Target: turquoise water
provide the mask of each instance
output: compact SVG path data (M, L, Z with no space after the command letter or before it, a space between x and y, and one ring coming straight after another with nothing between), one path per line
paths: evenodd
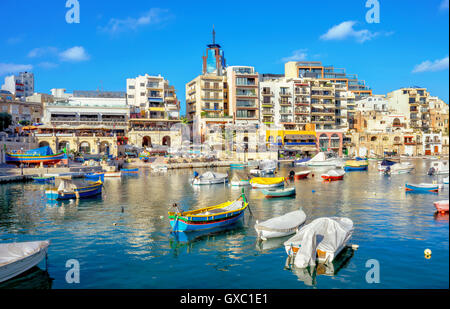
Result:
M228 230L221 230L202 235L193 235L188 238L171 236L167 212L174 201L181 204L184 210L213 205L238 197L241 189L220 185L193 187L189 183L193 170L178 170L158 174L143 168L138 176L124 176L120 179L106 179L103 196L92 199L54 204L47 204L43 190L47 187L33 183L0 185L0 242L50 239L48 259L48 272L52 280L51 288L282 288L449 288L449 215L435 215L434 201L448 199L449 193L448 185L438 194L417 194L404 192L404 182L430 182L437 179L426 175L431 160L415 160L416 169L412 174L381 176L376 169L376 162L370 162L369 172L348 172L343 181L323 182L319 176L324 169L312 169L316 177L295 181L298 193L294 198L265 199L260 191L246 188L253 216L247 211L243 221ZM334 275L324 275L321 268L306 272L293 268L285 268L287 256L281 244L286 238L261 244L256 243L255 219L263 220L300 208L307 214L307 223L318 217L329 216L346 216L354 221L354 232L350 242L359 245L359 250L345 252L335 264ZM66 283L66 260L75 259L80 262L80 283ZM380 266L380 283L366 283L366 274L370 268L365 266L369 259L376 259ZM306 168L282 166L278 174L286 175L292 170L301 170ZM426 259L423 253L426 248L432 249L432 258ZM215 170L223 172L232 170L221 168ZM45 270L45 261L39 267Z

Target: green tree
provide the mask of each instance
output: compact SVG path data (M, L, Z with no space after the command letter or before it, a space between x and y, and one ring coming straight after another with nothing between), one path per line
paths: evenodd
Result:
M0 131L4 131L7 128L12 124L12 116L8 113L3 112L1 113L0 114Z

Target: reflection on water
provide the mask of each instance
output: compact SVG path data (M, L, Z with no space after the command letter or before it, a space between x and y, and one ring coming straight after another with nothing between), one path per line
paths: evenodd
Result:
M35 266L34 267L14 278L8 280L4 282L0 283L0 289L51 289L53 279L49 275L47 271L41 270L39 267Z
M339 271L347 266L352 258L354 254L354 250L350 247L345 247L339 254L331 263L322 263L311 266L304 268L298 268L293 265L289 257L286 260L286 264L285 269L290 271L297 276L298 280L304 282L305 285L310 286L316 286L317 282L317 276L323 275L328 276L337 276Z
M323 182L319 176L329 168L308 168L313 171L307 179L291 181L298 195L287 199L266 199L261 191L244 187L251 208L239 224L220 231L205 231L205 234L172 235L167 213L174 202L184 210L196 209L236 199L242 190L228 185L194 186L188 184L194 170L170 170L166 173L153 173L143 167L137 175L130 174L119 178L106 178L102 195L92 199L47 203L44 192L46 187L35 183L0 185L0 242L13 241L29 241L47 239L51 241L48 254L49 273L54 280L51 287L63 288L306 288L292 273L283 269L287 255L282 245L285 239L275 239L257 244L254 227L256 220L263 221L301 208L307 216L306 224L319 217L330 216L343 216L352 219L355 228L350 242L359 245L358 252L334 276L321 276L313 286L319 288L448 288L448 252L449 244L448 215L435 214L434 201L448 198L448 184L437 194L405 194L405 182L414 183L440 181L435 177L426 176L430 160L413 160L417 168L413 173L386 177L378 173L376 163L371 161L368 172L348 172L342 181ZM381 283L376 286L365 283L366 264L367 259L378 259L382 268ZM80 262L81 282L77 286L65 283L65 261L73 258ZM307 169L303 167L282 166L276 176L287 176L291 170L298 171ZM433 251L432 259L425 260L422 255L425 247ZM322 272L320 268L310 272L311 278ZM228 172L228 168L216 168L216 172ZM180 274L190 280L178 281ZM207 169L197 169L200 174Z

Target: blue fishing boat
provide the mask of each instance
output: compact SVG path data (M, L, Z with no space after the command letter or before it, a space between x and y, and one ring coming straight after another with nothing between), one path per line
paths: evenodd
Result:
M245 167L245 165L243 164L230 164L230 168L233 169L244 169Z
M91 181L100 181L104 182L104 173L87 173L86 175L85 173L85 178Z
M234 201L229 201L218 205L185 212L180 211L178 208L174 211L168 213L171 227L174 232L186 232L210 229L227 226L235 223L244 216L244 211L248 206L248 202L243 192L240 197Z
M19 166L22 164L27 165L40 165L41 163L45 165L53 165L58 163L66 157L65 152L61 152L54 154L49 146L39 148L30 150L21 153L19 152L5 152L5 162L8 164L13 164Z
M348 160L345 165L344 168L345 171L361 171L368 170L368 160L364 160L358 157L354 160Z
M139 169L138 168L135 168L131 169L121 169L122 173L138 173Z
M425 192L435 192L435 193L439 192L439 185L437 184L422 183L418 184L410 184L406 183L405 185L405 189L406 191Z
M33 180L37 183L42 183L40 184L51 182L55 180L55 177L53 176L41 176L43 177L35 176L37 177L33 177Z
M103 181L89 182L77 182L70 180L62 179L60 184L57 188L53 188L45 191L46 197L50 200L63 200L85 198L95 196L102 193Z

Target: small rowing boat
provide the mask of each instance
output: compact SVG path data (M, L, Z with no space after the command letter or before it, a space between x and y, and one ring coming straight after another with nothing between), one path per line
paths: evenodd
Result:
M45 191L46 197L50 200L64 200L73 199L86 198L98 195L102 193L103 181L90 182L74 181L65 179L61 179L61 182L58 188L53 188Z
M121 173L122 175L121 171L117 171L119 172L106 172L104 173L104 177L121 177Z
M307 171L303 171L295 172L294 177L295 180L298 180L307 178L308 176L311 172L310 170L305 170Z
M335 169L328 171L328 172L321 175L322 178L329 181L343 180L345 173L345 171L341 169Z
M85 178L91 181L100 181L104 182L104 178L105 174L103 173L87 173L86 175L85 173Z
M272 188L282 186L284 185L285 179L284 177L255 177L250 180L250 184L252 185L252 188Z
M424 183L416 184L410 184L406 183L405 186L405 190L407 191L426 192L438 192L439 190L439 185L437 184Z
M348 241L351 237L353 232L353 223L350 219L342 217L331 217L327 218L320 218L316 219L307 225L302 227L296 234L284 243L285 249L288 255L294 259L294 265L299 268L303 268L314 265L318 262L319 263L332 262L346 246Z
M205 173L199 176L195 176L192 180L192 184L195 185L204 185L219 184L223 184L227 182L228 182L228 174L219 173L211 172L205 172Z
M0 244L0 282L3 282L19 275L40 263L47 253L50 242L48 241L21 242L17 243L6 243Z
M243 217L245 209L248 207L248 202L243 192L240 197L234 201L230 201L214 206L183 212L178 209L175 211L168 213L171 227L174 232L184 232L195 231L227 226L236 222ZM175 208L176 204L174 204Z
M121 172L124 173L128 174L129 173L138 173L139 171L139 169L138 168L134 168L130 169L126 168L127 169L121 169Z
M55 180L55 177L53 176L44 176L40 177L36 176L37 177L33 177L33 180L38 183L46 183L51 182Z
M269 190L263 189L262 192L265 196L267 198L285 197L292 196L296 194L296 189L295 187L291 187L289 188L277 189L273 190Z
M345 171L361 171L368 170L368 160L364 160L356 158L358 159L354 160L350 160L346 161L344 168Z
M301 210L290 212L284 215L272 218L268 220L261 222L256 221L255 227L258 237L264 240L290 235L296 232L299 227L303 225L306 219L306 214Z
M449 200L440 200L442 201L437 201L433 203L436 208L438 212L448 212L449 210Z

